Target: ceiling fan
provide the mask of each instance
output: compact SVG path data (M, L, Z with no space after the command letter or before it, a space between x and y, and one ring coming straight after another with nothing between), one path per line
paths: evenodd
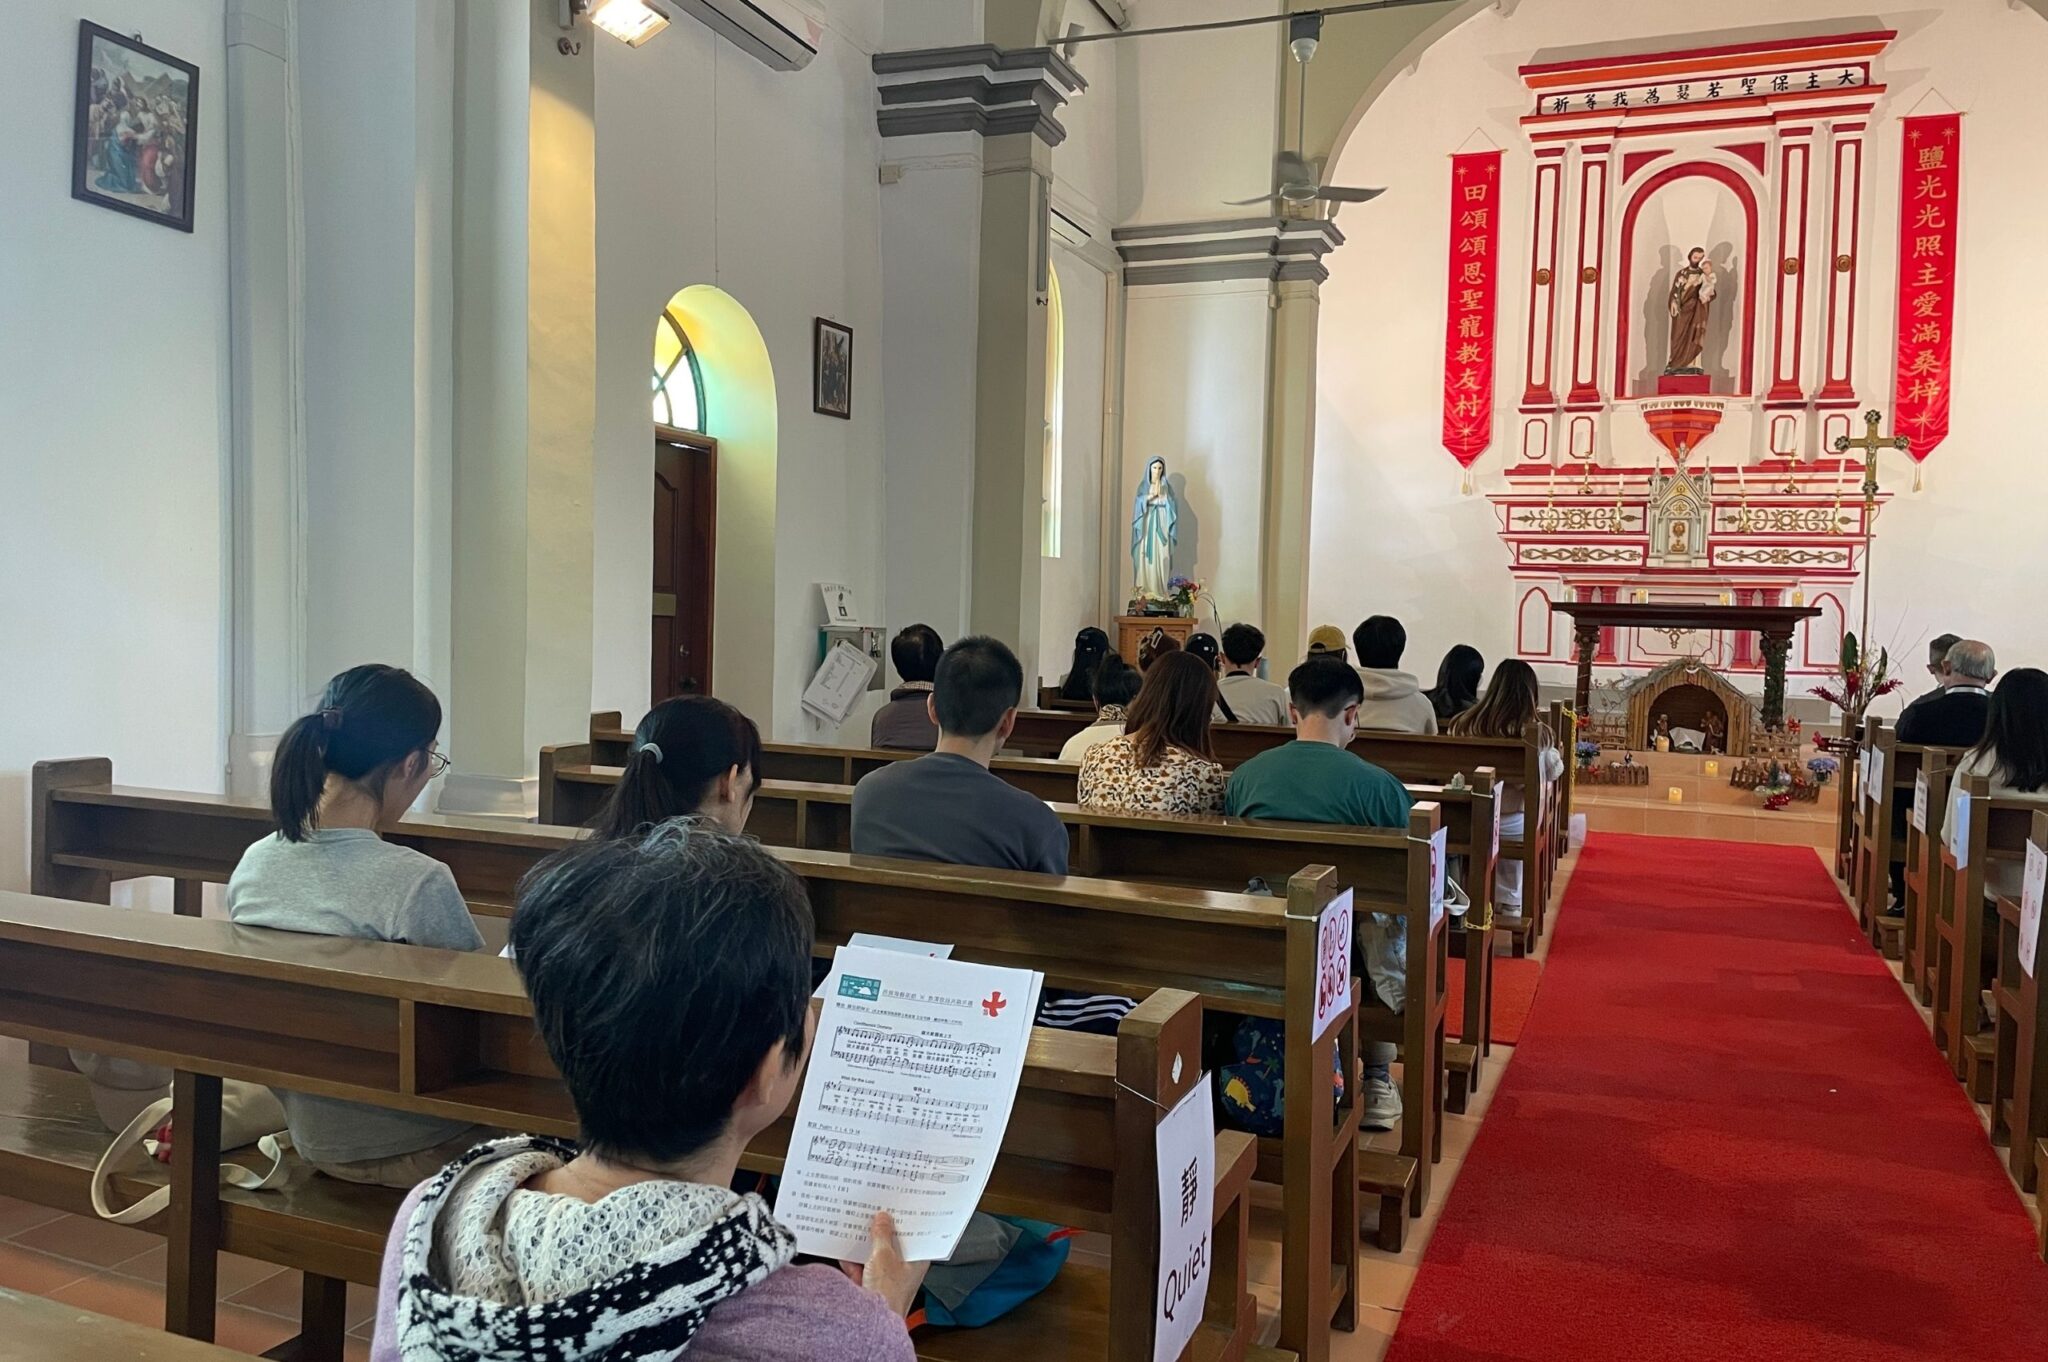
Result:
M1275 193L1229 202L1232 207L1272 203L1297 207L1319 202L1338 203L1365 203L1386 192L1384 188L1356 188L1320 184L1317 170L1311 166L1303 154L1308 64L1317 51L1324 17L1319 11L1292 16L1289 27L1289 51L1301 68L1296 148L1277 153L1274 163Z

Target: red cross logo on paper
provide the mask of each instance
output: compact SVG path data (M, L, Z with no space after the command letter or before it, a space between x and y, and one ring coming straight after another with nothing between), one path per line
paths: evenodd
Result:
M997 1017L1008 1002L998 990L994 990L988 998L982 1001L981 1006L988 1017Z

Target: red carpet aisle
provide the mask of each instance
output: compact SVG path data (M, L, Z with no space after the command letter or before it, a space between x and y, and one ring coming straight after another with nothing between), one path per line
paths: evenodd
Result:
M1434 1233L1387 1359L1391 1361L1841 1362L2048 1357L2048 1268L2033 1257L2032 1225L1967 1104L1897 984L1860 936L1816 855L1807 849L1595 834L1574 870L1529 1025Z
M1492 1031L1494 1043L1513 1046L1519 1043L1542 976L1542 963L1536 959L1503 957L1493 960L1493 981L1494 985ZM1464 1003L1464 960L1452 959L1447 974L1447 1023L1451 1036L1460 1035Z

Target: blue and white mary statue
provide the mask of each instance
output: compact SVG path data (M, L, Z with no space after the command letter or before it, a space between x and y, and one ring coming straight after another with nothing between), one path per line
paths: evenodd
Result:
M1166 465L1162 458L1154 458L1148 465L1146 477L1134 497L1131 524L1131 548L1133 568L1134 597L1162 601L1171 599L1167 584L1172 576L1172 552L1177 540L1178 507L1172 489L1168 483Z

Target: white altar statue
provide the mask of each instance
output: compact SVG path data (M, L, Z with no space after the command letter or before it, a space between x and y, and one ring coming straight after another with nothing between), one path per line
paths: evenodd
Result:
M1165 461L1155 457L1148 465L1146 478L1134 497L1131 521L1131 548L1135 597L1164 602L1170 598L1168 583L1172 577L1172 552L1177 540L1178 507L1167 478Z

